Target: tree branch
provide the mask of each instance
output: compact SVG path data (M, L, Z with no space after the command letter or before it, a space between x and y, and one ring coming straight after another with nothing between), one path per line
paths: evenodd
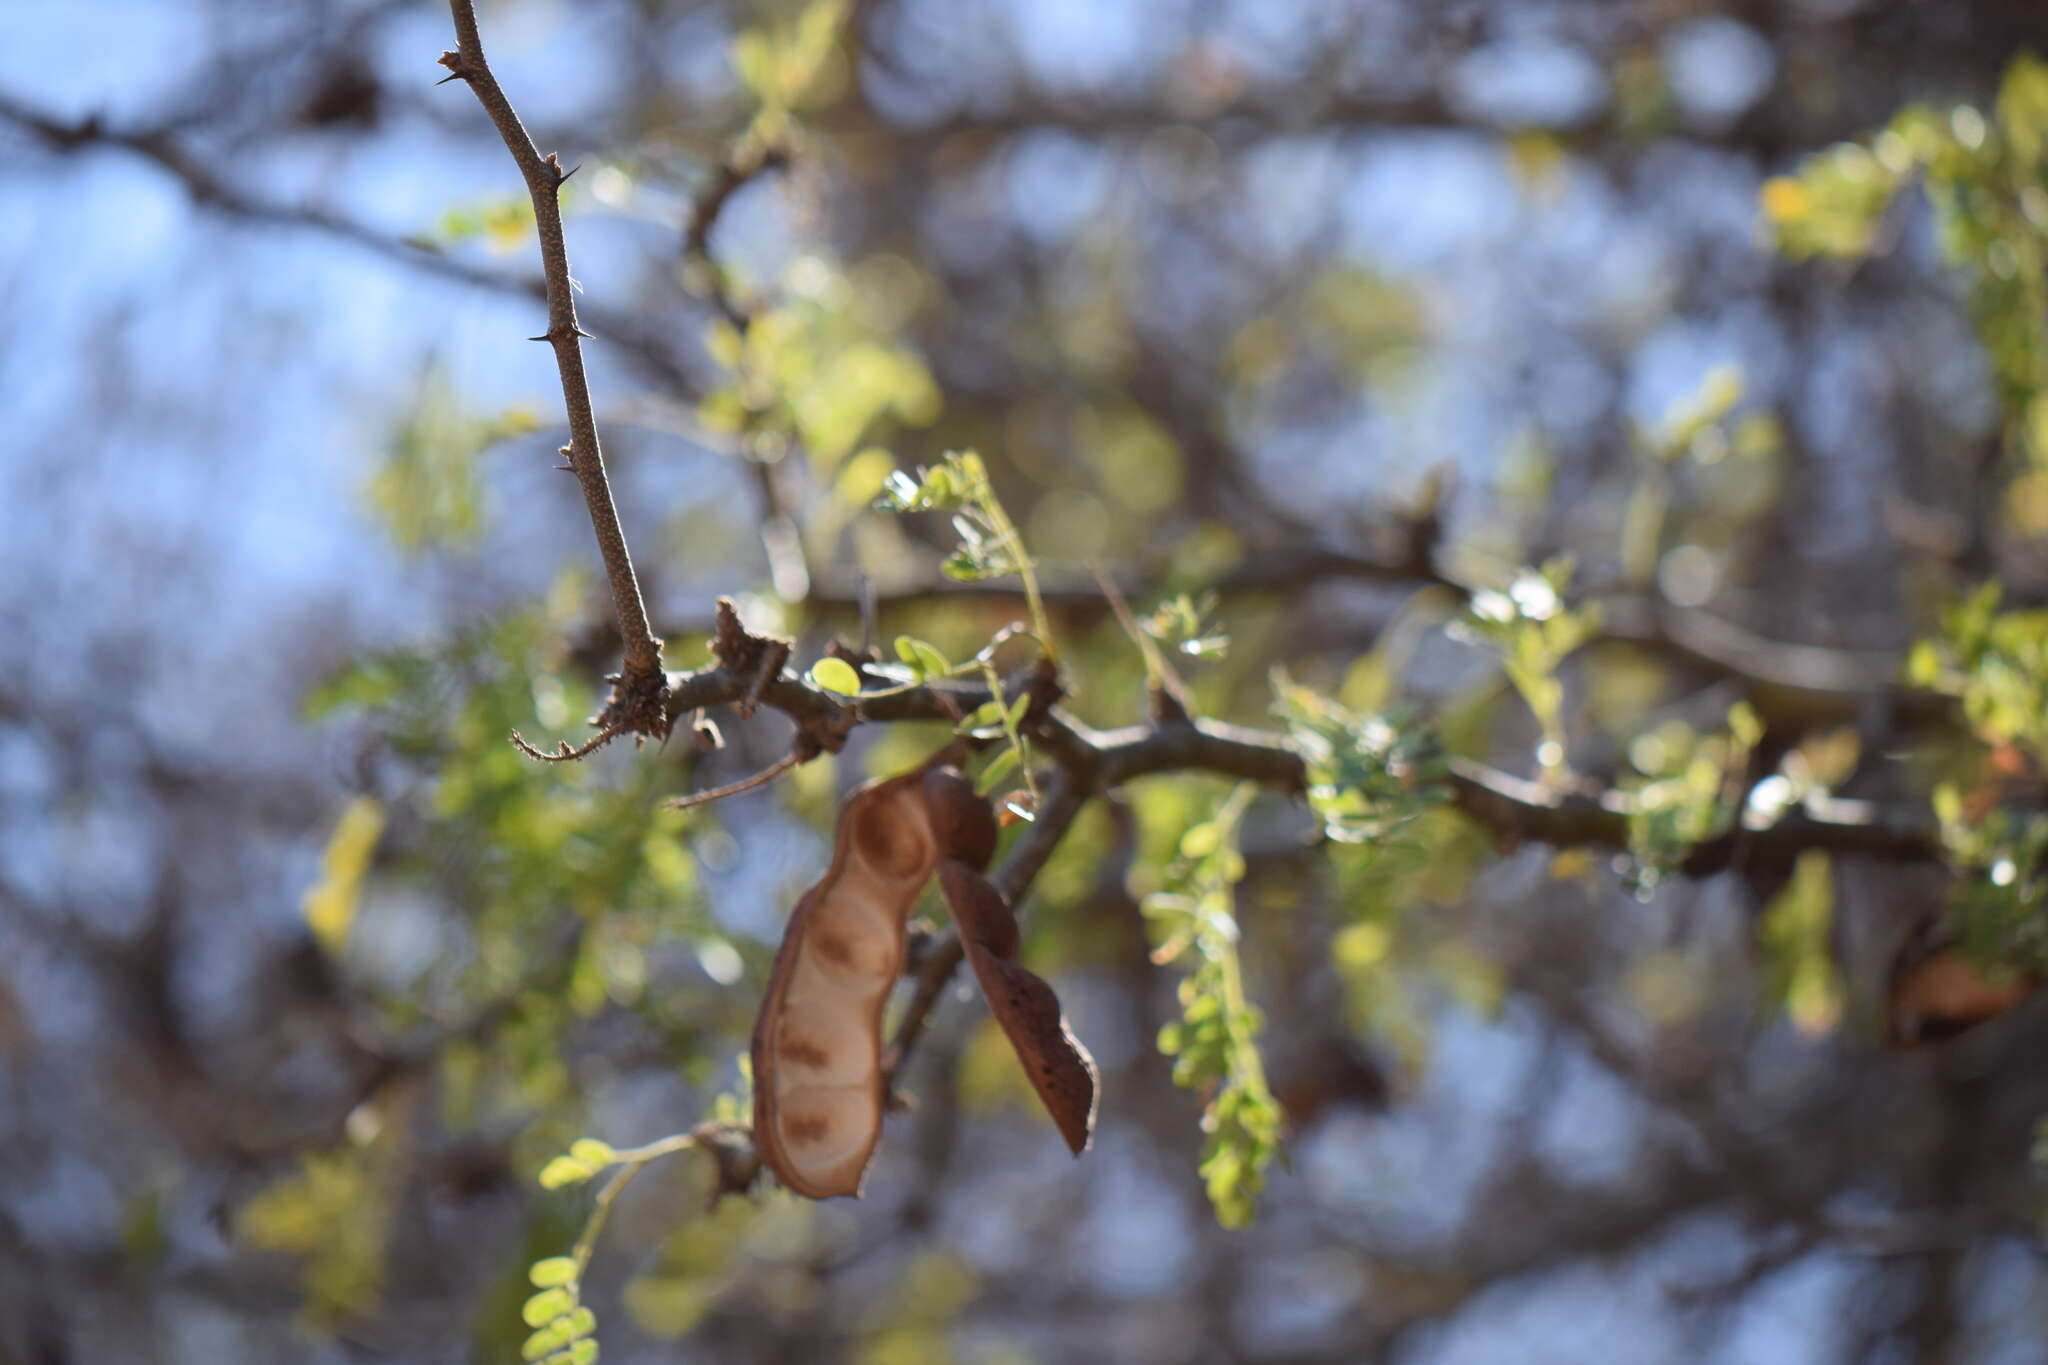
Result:
M242 222L316 231L407 266L474 288L526 298L546 299L545 281L478 267L421 239L388 234L330 210L309 205L276 202L251 193L224 180L187 149L168 125L126 130L110 127L96 116L73 121L56 118L0 92L0 119L19 127L52 152L74 154L91 148L125 152L149 163L175 180L196 206ZM623 349L649 376L678 394L696 394L701 384L678 360L658 333L627 313L585 305L601 338Z
M1075 801L1134 778L1176 771L1196 771L1257 782L1291 794L1304 790L1307 776L1300 754L1279 734L1201 718L1173 717L1149 724L1100 732L1055 707L1030 718L1023 728L1072 782ZM772 643L743 635L723 642L720 662L712 668L669 674L670 717L689 709L735 703L749 697L788 716L825 751L837 752L854 726L867 722L951 721L993 699L985 685L969 682L930 684L864 699L839 697L784 669L764 682L747 642L757 649ZM1939 836L1931 813L1916 805L1829 798L1811 801L1763 830L1733 830L1697 847L1682 869L1689 875L1707 876L1741 859L1786 860L1811 847L1906 862L1939 860ZM1470 759L1453 758L1447 774L1452 802L1467 816L1505 838L1572 846L1628 849L1627 796L1619 791L1555 791ZM1006 895L1019 895L1044 859L1042 853L1025 869L1005 868L996 879ZM1061 827L1040 812L1040 825L1047 830Z
M1904 661L1890 652L1837 649L1771 640L1705 611L1678 607L1651 592L1593 594L1583 604L1602 610L1602 629L1588 642L1631 645L1734 681L1767 720L1797 728L1860 722L1874 709L1915 727L1945 723L1957 714L1951 698L1899 682ZM1262 550L1212 585L1221 594L1295 593L1321 582L1354 582L1441 589L1461 602L1469 599L1475 587L1440 570L1427 553L1373 554L1313 546ZM878 592L874 599L881 608L963 600L1022 601L1020 590L1004 583L934 583ZM1093 613L1109 611L1099 586L1077 577L1050 580L1040 587L1044 602L1056 611ZM814 589L806 604L821 609L854 611L858 598L850 585L825 583ZM1119 588L1135 600L1151 594L1146 585L1125 581Z
M545 278L549 324L544 336L554 347L572 439L565 452L580 483L607 575L623 643L624 669L600 725L665 736L670 714L664 710L661 641L653 636L606 475L580 345L584 333L579 326L559 202L559 188L568 177L554 152L542 157L489 68L482 47L473 0L449 0L459 50L442 54L441 63L468 83L499 132L527 184L535 217Z

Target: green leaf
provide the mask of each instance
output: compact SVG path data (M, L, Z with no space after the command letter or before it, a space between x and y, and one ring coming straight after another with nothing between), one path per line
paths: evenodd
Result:
M573 1142L568 1152L572 1158L593 1168L601 1168L618 1161L617 1152L609 1144L597 1139L585 1137Z
M1233 911L1234 889L1245 867L1235 845L1238 826L1253 789L1242 785L1209 819L1183 830L1177 842L1179 853L1166 872L1166 889L1147 898L1143 907L1165 936L1152 958L1169 962L1193 950L1193 969L1178 986L1182 1018L1161 1028L1156 1043L1163 1054L1174 1058L1173 1079L1177 1085L1209 1093L1200 1124L1207 1137L1200 1172L1220 1225L1239 1228L1250 1220L1266 1168L1278 1150L1282 1116L1266 1078L1256 1042L1263 1016L1246 998L1237 947L1238 927Z
M578 1271L575 1259L564 1256L554 1256L537 1261L529 1268L529 1280L535 1287L546 1288L570 1285L577 1279Z
M329 953L338 953L344 947L355 912L359 893L386 822L382 806L373 797L359 795L346 807L322 856L322 876L302 898L302 913L315 940Z
M1008 748L997 754L983 770L976 783L977 794L987 795L998 787L1019 764L1019 752L1014 748Z
M898 658L914 672L918 680L948 676L952 671L952 665L943 653L926 642L907 635L899 635L894 642L894 650Z
M596 1169L570 1156L558 1156L546 1164L537 1179L543 1189L553 1190L586 1182L596 1174Z
M822 689L842 695L857 696L861 690L860 678L855 669L844 660L829 657L818 660L812 667L809 674L810 681Z
M522 1319L531 1327L538 1327L568 1313L576 1306L574 1297L568 1289L561 1287L552 1287L540 1291L526 1300L522 1308Z
M528 1361L538 1360L561 1348L574 1338L569 1329L569 1318L562 1317L546 1323L530 1334L523 1344L521 1351L522 1358Z
M955 731L966 733L995 730L1001 726L1005 713L1002 703L998 701L991 701L983 704L959 722Z

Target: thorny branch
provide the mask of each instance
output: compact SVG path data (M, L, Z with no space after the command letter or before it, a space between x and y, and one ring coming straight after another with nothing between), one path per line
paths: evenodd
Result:
M1947 716L1951 709L1948 699L1897 683L1898 662L1889 656L1771 641L1710 614L1637 595L1602 599L1606 619L1598 640L1642 647L1736 681L1766 720L1809 725L1852 723L1874 710L1913 725ZM529 296L543 292L540 283L493 272L317 207L275 203L231 185L180 144L167 127L122 130L95 118L66 121L0 94L0 116L60 153L96 147L119 149L148 161L178 180L196 203L237 219L317 230L410 265L471 286ZM1469 589L1420 557L1315 547L1262 554L1215 584L1225 595L1294 590L1318 582L1361 582L1441 588L1462 597ZM657 339L625 314L605 310L592 324L673 392L692 393L698 384ZM772 155L747 172L722 167L685 224L686 255L705 253L713 226L734 190L780 164ZM883 608L953 598L1016 598L1019 590L1003 584L932 584L881 593ZM1069 613L1107 610L1097 586L1080 580L1043 585L1048 607ZM820 582L805 597L807 605L819 610L856 609L859 595L853 585ZM711 303L723 313L733 301L714 297ZM1126 594L1141 596L1140 585L1126 583Z
M759 785L818 752L837 751L858 722L951 719L988 700L988 688L969 683L934 684L864 701L840 699L787 671L788 643L746 633L729 604L722 602L713 668L664 674L606 476L580 346L581 337L560 212L559 188L569 175L555 155L541 156L485 60L472 0L450 0L459 48L441 57L452 77L468 81L522 172L532 201L544 268L549 325L542 337L555 347L572 441L563 451L579 480L608 575L623 646L624 670L592 743L558 756L575 757L619 732L664 735L681 713L729 703L744 714L763 704L785 712L799 728L791 753L767 772L693 799L695 804ZM1027 719L1026 731L1054 760L1036 820L994 877L1011 902L1020 899L1088 799L1136 776L1192 768L1300 792L1307 781L1301 757L1277 736L1190 717L1182 707L1164 708L1149 726L1095 732L1048 702ZM1862 660L1755 639L1725 623L1664 612L1656 602L1628 600L1610 615L1608 638L1647 645L1737 677L1758 691L1792 695L1827 710L1852 710L1880 696L1902 710L1926 710L1925 699L1872 686ZM1924 817L1836 799L1806 807L1764 830L1734 830L1696 849L1684 870L1703 876L1741 859L1784 859L1804 848L1831 848L1911 860L1938 856L1936 833ZM1460 759L1448 774L1458 808L1505 838L1626 848L1627 806L1618 793L1551 789ZM1472 590L1436 566L1428 540L1415 539L1404 554L1380 558L1324 549L1264 559L1225 586L1248 592L1319 580L1365 580L1444 589L1461 600ZM68 129L10 107L0 110L58 147L90 140L117 141L165 166L203 200L227 199L227 189L163 138L112 139L96 125ZM949 935L920 956L916 988L890 1047L885 1069L891 1084L963 956L957 938ZM685 252L717 276L708 249L710 230L734 191L777 161L766 159L750 168L723 167L686 225ZM719 281L712 302L736 326L748 320Z
M1074 785L1077 802L1133 778L1175 771L1201 771L1299 793L1307 780L1301 755L1277 734L1206 719L1171 715L1152 724L1096 731L1054 705L1035 709L1022 728ZM669 715L753 698L786 715L825 752L838 752L853 727L864 722L950 721L992 699L984 684L964 681L924 685L865 700L830 693L787 669L764 681L758 673L758 652L779 644L742 631L730 603L721 600L715 664L704 669L669 674ZM1781 860L1813 847L1917 862L1938 858L1938 835L1931 816L1918 808L1836 799L1815 803L1766 829L1731 834L1702 846L1686 870L1700 875L1726 866L1738 843L1752 859ZM1473 760L1452 761L1449 777L1453 800L1464 813L1506 839L1627 849L1626 804L1618 792L1553 791ZM1006 895L1016 895L1038 870L1035 862L1019 874L1005 868L996 879Z
M661 641L653 636L606 474L579 341L585 334L579 325L559 203L559 188L574 170L564 171L555 153L542 157L486 62L472 0L449 0L459 48L439 58L454 79L466 80L493 122L525 179L532 203L546 282L548 328L541 338L552 343L560 375L572 441L563 451L581 486L607 574L623 643L624 667L599 723L599 728L665 737L672 714L664 709Z
M1193 770L1251 781L1291 794L1303 791L1308 777L1301 755L1277 734L1195 717L1170 707L1148 725L1097 731L1048 701L1033 708L1021 728L1054 764L1035 821L991 879L1013 905L1020 900L1087 800L1135 777ZM720 600L712 667L668 675L670 718L696 708L751 703L780 711L796 723L798 751L838 752L855 726L867 722L949 722L992 699L985 684L966 682L932 683L866 699L840 697L783 668L789 644L745 631L730 601ZM1681 871L1701 877L1738 865L1787 864L1807 849L1824 849L1904 862L1939 860L1939 836L1930 813L1918 807L1831 798L1811 801L1763 830L1734 829L1696 848ZM1627 799L1617 791L1553 790L1475 761L1454 758L1447 773L1452 801L1461 812L1507 841L1628 849ZM928 946L916 961L914 993L888 1049L884 1072L892 1084L962 957L958 939L949 934Z

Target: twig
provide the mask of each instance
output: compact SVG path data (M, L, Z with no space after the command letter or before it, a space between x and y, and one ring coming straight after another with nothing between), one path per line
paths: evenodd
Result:
M1162 693L1177 707L1182 717L1192 713L1184 684L1177 671L1152 638L1144 632L1135 618L1122 591L1101 565L1091 561L1088 568L1112 608L1120 625L1139 651L1155 694Z
M600 722L608 727L665 737L670 713L664 708L661 641L653 636L606 475L579 341L585 334L579 326L559 203L559 188L573 171L564 171L555 153L542 157L488 66L482 47L473 0L449 0L459 48L439 58L453 76L467 82L499 132L527 184L533 208L547 291L548 327L542 338L553 344L571 435L569 458L580 484L607 574L623 644L624 669Z
M740 305L731 295L728 280L710 254L710 236L734 194L759 176L781 169L788 164L788 153L780 147L770 147L750 162L742 164L729 160L722 163L712 181L697 198L684 228L684 257L704 271L711 301L730 325L743 333L752 321L752 309Z
M176 122L126 130L109 126L97 116L71 121L52 116L0 93L0 119L26 130L47 148L62 155L103 148L142 158L172 178L197 207L237 221L316 231L407 266L468 286L526 298L545 299L545 281L481 268L417 238L389 234L325 208L270 200L229 183L188 150L172 132ZM699 394L702 382L679 362L667 337L630 314L586 303L585 310L606 339L624 351L668 392L680 398Z
M665 803L670 809L687 809L712 803L766 785L817 753L815 747L801 744L770 766L748 777L722 786L675 797Z
M1174 771L1198 771L1250 780L1287 792L1302 791L1306 776L1301 756L1278 734L1206 719L1178 719L1109 731L1096 730L1055 707L1026 725L1035 744L1092 792L1135 778ZM1835 799L1810 803L1763 830L1734 830L1701 846L1681 869L1689 875L1705 875L1728 866L1738 845L1750 861L1782 862L1811 847L1908 862L1939 862L1939 834L1931 814L1919 803L1884 804ZM1452 798L1463 813L1502 837L1556 844L1627 848L1626 798L1619 792L1551 791L1476 761L1456 759L1447 775ZM939 721L976 708L993 698L986 685L964 682L907 687L858 701L858 707L786 670L759 689L759 703L784 713L831 753L843 746L851 722ZM690 708L734 703L755 687L756 669L720 666L669 675L670 703L677 713Z
M705 1124L686 1133L675 1134L635 1148L618 1151L613 1155L618 1167L599 1190L583 1229L571 1252L579 1279L586 1270L613 1203L645 1166L663 1156L707 1145L717 1125ZM721 1160L721 1185L725 1179Z
M563 762L581 759L624 732L621 728L612 727L604 729L582 745L573 747L566 741L561 741L556 752L550 753L540 750L529 742L515 729L511 731L509 737L512 744L529 758L544 762Z

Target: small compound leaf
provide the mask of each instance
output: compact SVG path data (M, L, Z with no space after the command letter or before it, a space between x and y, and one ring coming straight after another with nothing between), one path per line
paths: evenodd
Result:
M859 674L851 665L841 659L828 657L818 660L812 667L809 674L810 682L824 690L847 696L857 696L861 690Z
M942 652L926 642L906 635L899 635L894 642L894 651L903 664L910 668L918 680L948 676L952 671L952 665Z
M568 1153L572 1158L594 1168L601 1168L617 1161L617 1153L609 1144L597 1139L585 1137L572 1143Z
M559 1156L548 1162L539 1175L538 1182L543 1189L555 1190L589 1181L596 1173L596 1169L570 1156Z
M538 1327L568 1313L576 1306L574 1297L566 1287L550 1287L532 1295L522 1307L522 1319L531 1327Z
M543 1259L534 1263L529 1270L529 1281L538 1288L546 1288L569 1285L579 1277L576 1263L571 1257L557 1256Z
M565 1317L548 1322L533 1332L523 1343L521 1353L523 1360L537 1361L560 1349L574 1338L568 1328L569 1319Z
M1013 747L1000 752L983 768L975 787L977 793L985 795L997 788L1019 765L1019 751Z

